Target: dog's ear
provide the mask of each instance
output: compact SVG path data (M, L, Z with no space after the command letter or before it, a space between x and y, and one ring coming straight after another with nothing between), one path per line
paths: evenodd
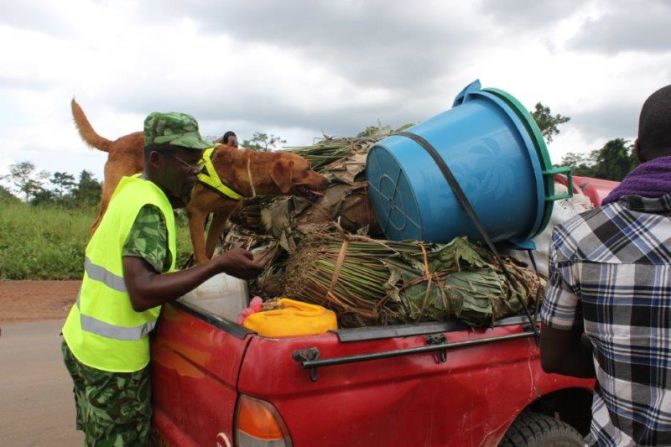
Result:
M293 168L294 162L291 160L284 160L280 158L273 165L270 173L270 177L281 192L281 193L286 194L290 191L293 185Z

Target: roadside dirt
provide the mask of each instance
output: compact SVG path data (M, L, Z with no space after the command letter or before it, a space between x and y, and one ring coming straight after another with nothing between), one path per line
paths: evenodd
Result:
M24 322L54 319L64 319L75 300L81 281L37 281L27 280L25 281L0 281L0 323Z

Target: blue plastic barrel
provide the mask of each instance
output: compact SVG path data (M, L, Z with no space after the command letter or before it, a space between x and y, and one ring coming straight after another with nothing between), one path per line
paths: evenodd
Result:
M478 80L468 86L456 97L453 108L406 130L424 138L435 148L451 170L471 203L492 241L510 240L521 244L543 230L552 211L552 201L566 196L554 197L552 175L563 170L552 169L541 134L528 112L511 96L500 90L482 90ZM369 196L379 222L387 238L393 240L421 240L429 242L447 242L458 236L466 235L472 240L481 240L480 235L461 207L446 180L432 158L418 143L404 136L393 135L376 144L369 152L366 172Z

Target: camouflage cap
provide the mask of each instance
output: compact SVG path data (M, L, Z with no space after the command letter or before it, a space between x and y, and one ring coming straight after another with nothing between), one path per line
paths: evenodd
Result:
M188 149L201 150L214 146L213 144L205 140L200 136L197 121L191 116L187 114L175 112L165 113L153 112L146 117L144 124L144 143L145 147L152 145L173 145Z

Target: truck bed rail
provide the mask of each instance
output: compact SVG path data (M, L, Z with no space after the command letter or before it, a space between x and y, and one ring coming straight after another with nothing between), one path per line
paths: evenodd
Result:
M322 367L389 358L422 353L436 353L436 360L441 363L447 361L447 351L451 350L503 341L523 338L534 337L535 332L528 329L520 333L449 343L443 334L428 335L425 339L428 345L411 348L389 351L330 358L326 359L319 359L319 348L311 347L294 351L292 355L293 360L299 363L303 369L307 370L311 381L318 381L318 375L317 369Z

